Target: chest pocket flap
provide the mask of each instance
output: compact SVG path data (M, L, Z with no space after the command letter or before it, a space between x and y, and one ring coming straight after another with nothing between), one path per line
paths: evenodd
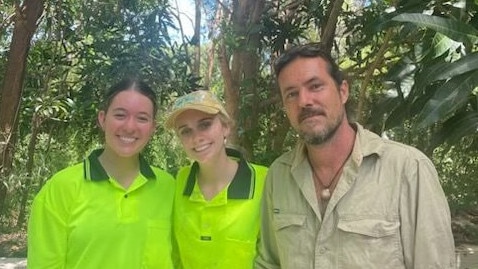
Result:
M293 214L276 214L278 215L274 215L275 227L276 230L281 230L281 229L293 226L302 226L304 225L306 220L306 216L305 215Z
M397 232L397 229L400 227L399 222L394 222L383 220L372 219L368 219L348 220L340 219L338 223L338 228L343 231L346 232L360 234L372 237L381 237L391 235Z

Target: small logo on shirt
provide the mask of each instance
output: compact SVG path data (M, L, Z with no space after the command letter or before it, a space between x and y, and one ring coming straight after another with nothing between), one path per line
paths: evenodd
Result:
M200 240L205 241L211 241L212 239L212 237L210 236L200 236Z

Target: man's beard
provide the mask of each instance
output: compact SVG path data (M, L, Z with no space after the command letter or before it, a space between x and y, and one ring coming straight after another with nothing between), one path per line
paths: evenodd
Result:
M306 144L315 145L320 145L326 142L332 138L335 134L340 126L342 121L344 117L344 113L343 111L338 117L334 118L332 122L328 123L322 130L318 131L309 131L309 132L299 129L299 136L303 139ZM304 108L299 115L299 122L301 122L308 117L316 115L320 115L325 116L325 113L320 109Z

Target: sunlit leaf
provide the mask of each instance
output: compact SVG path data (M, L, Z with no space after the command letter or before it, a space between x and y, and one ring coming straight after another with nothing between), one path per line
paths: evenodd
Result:
M472 90L476 88L478 84L478 70L473 72L468 73L455 77L444 84L437 90L435 94L425 105L417 119L419 128L425 127L437 122L441 119L445 118L467 102L468 97Z
M437 33L433 39L434 53L433 57L437 57L442 55L446 53L448 51L456 49L456 48L461 43L456 42L448 37L440 33Z
M405 22L409 22L419 26L428 28L445 35L449 37L454 40L461 42L467 42L478 43L478 30L467 24L463 22L451 19L423 14L415 13L405 13L396 16L391 20Z
M436 81L448 79L453 77L459 75L478 69L478 52L476 52L465 56L456 61L451 63L447 62L441 62L437 64L427 67L421 72L417 79L417 87L422 87Z
M459 142L463 137L474 134L478 132L478 113L475 111L467 111L469 112L461 113L457 114L445 121L442 127L439 131L435 133L432 139L431 147L435 147L445 142L445 141L451 144L455 144Z

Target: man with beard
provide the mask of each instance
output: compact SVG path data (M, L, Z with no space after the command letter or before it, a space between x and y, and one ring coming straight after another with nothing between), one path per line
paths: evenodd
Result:
M300 140L295 149L280 156L270 167L263 196L261 241L254 268L310 269L327 268L455 268L454 242L451 227L450 211L436 171L430 159L413 147L384 139L365 129L359 124L348 121L345 106L349 96L349 84L328 52L315 43L295 47L285 52L274 64L275 71L285 111L292 126L299 134Z

